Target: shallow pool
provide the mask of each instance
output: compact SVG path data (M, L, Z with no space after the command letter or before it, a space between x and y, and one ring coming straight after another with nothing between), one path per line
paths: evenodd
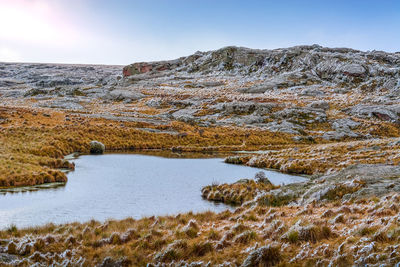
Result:
M128 217L139 218L145 216L175 214L191 211L198 212L208 210L219 212L232 207L203 200L201 196L201 188L214 182L223 183L231 183L243 178L252 178L260 169L237 165L225 164L222 158L170 158L155 156L135 154L107 154L98 156L90 155L85 155L75 159L76 169L68 174L68 183L64 186L48 189L29 192L0 194L0 230L12 224L22 227L39 225L51 222L56 223L62 223L74 221L105 220L109 218L120 219ZM263 170L274 184L289 183L305 180L301 177L288 175L272 171Z

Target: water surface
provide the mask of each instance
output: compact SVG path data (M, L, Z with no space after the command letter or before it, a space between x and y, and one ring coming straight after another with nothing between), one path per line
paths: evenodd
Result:
M231 183L243 178L251 178L261 169L237 165L225 164L221 158L168 158L156 156L133 154L107 154L98 156L90 155L81 156L75 160L76 169L68 174L68 181L66 185L61 187L22 193L7 193L0 196L0 230L12 224L22 227L40 225L51 222L58 223L77 221L83 222L91 219L104 220L109 218L120 219L128 217L139 218L145 216L175 214L191 211L198 212L208 210L219 212L232 207L226 205L207 201L202 199L200 190L204 186L214 182L223 183ZM303 180L302 177L286 175L278 172L264 170L268 177L274 184L289 183Z

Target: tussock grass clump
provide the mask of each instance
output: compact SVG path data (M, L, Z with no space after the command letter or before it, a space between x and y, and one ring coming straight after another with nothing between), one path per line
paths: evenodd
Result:
M256 173L254 178L258 183L262 183L270 185L272 185L271 181L266 177L265 172L261 171L260 171Z
M234 242L242 243L243 244L247 244L251 241L257 239L257 233L249 230L242 233L235 237Z
M327 191L325 193L321 198L322 199L326 199L330 201L341 199L342 199L343 196L347 194L351 194L356 192L362 187L360 186L348 186L344 184L339 184L334 186Z
M213 229L211 229L208 234L208 236L207 234L208 239L213 240L219 240L221 237L220 233L216 231Z
M362 225L358 228L357 233L358 235L363 236L368 236L373 234L378 230L377 226Z
M287 241L291 243L297 243L298 241L302 241L315 243L323 239L329 239L329 238L334 236L329 226L318 226L311 224L310 225L302 226L297 226L293 227L287 232L282 236L282 239Z
M204 242L196 243L193 244L190 248L190 250L189 255L193 255L199 257L206 255L208 253L213 251L214 249L214 248L211 242L205 241Z
M157 254L154 260L156 261L154 262L168 262L179 259L180 257L179 252L172 248L169 248Z
M10 242L9 242L6 248L6 252L10 254L17 254L17 245L12 241Z
M233 184L229 184L215 185L207 186L202 189L202 197L208 200L223 202L229 204L239 205L247 201L253 200L259 192L267 192L278 187L271 184L262 182L258 183L253 180L241 180Z
M278 246L268 245L257 249L250 253L250 254L245 260L242 265L242 267L252 267L256 266L271 267L277 265L282 259L281 252L280 254L280 249Z
M326 226L320 227L313 225L307 225L309 226L300 227L299 232L299 240L312 242L314 243L322 239L324 239L329 238L332 234L332 233L330 228Z
M375 241L380 242L388 242L389 240L388 234L387 234L385 230L381 230L379 231L374 234L372 239Z
M268 206L276 207L283 206L288 204L292 201L296 199L296 198L294 195L290 194L272 194L266 193L257 199L258 204Z
M295 230L290 230L286 235L286 239L291 243L297 243L299 239L299 232Z
M193 238L197 236L199 229L199 227L196 221L194 220L190 220L186 226L182 228L182 232L186 234L189 238Z
M225 158L224 162L226 163L233 164L241 164L241 165L245 164L249 161L250 157L246 156L230 156L226 158Z
M232 232L236 234L238 233L242 233L244 231L249 229L249 227L244 224L240 222L237 223L231 227Z
M15 224L11 224L11 225L7 227L6 231L11 234L17 233L18 231L18 229L16 225Z
M341 223L345 223L346 220L344 214L339 214L330 221L334 224Z
M395 227L391 227L387 232L387 237L391 240L400 240L399 237L400 239L400 227L396 226Z

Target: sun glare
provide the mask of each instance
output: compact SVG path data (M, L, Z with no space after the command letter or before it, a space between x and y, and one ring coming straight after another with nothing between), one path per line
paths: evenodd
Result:
M57 45L61 46L71 44L76 40L77 34L71 24L57 8L44 1L30 1L1 1L0 16L0 39L13 42L25 42L31 44Z

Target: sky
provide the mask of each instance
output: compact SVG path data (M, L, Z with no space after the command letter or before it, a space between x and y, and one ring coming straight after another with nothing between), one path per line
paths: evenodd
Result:
M129 0L0 0L0 61L13 62L78 63L87 64L112 64L125 65L133 62L172 59L189 55L197 51L208 51L231 45L242 46L253 48L270 49L299 45L314 44L331 47L348 47L361 50L382 50L390 52L400 51L400 0L394 0L263 0Z

